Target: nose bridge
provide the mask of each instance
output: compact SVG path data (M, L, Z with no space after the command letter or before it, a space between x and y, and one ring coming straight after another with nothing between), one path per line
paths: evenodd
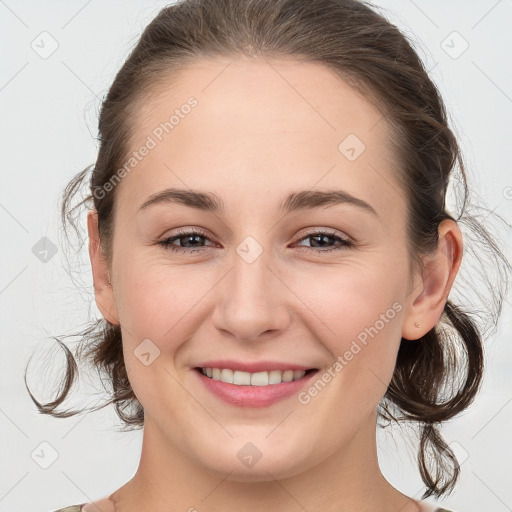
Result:
M237 338L248 340L255 339L259 336L270 331L279 331L286 328L290 320L286 300L285 287L271 269L273 251L269 248L265 248L252 237L246 237L234 250L231 270L226 278L215 316L217 328L230 332Z

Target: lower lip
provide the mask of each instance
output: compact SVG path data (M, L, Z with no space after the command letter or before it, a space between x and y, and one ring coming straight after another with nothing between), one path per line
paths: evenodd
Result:
M227 383L210 378L203 374L201 370L195 369L194 371L199 377L207 389L212 393L227 403L241 407L259 408L269 406L279 401L298 393L311 379L318 371L316 370L307 374L299 380L264 386L259 386L239 385Z

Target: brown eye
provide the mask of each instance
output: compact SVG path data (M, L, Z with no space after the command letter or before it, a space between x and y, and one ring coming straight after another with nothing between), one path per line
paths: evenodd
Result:
M338 242L338 246L317 250L317 252L329 252L342 249L349 248L355 245L351 240L341 237L334 232L322 232L321 231L317 232L311 233L301 238L301 242L303 240L311 239L312 243L311 247L306 247L306 250L309 250L323 247L327 244L329 244L329 239L334 240Z
M209 239L204 233L194 230L189 231L182 231L178 232L174 235L163 240L157 243L167 249L178 252L197 252L202 250L204 246L195 246L203 239ZM184 240L184 244L188 246L186 247L181 246L173 243L178 240Z
M200 231L194 230L188 231L179 231L171 237L169 237L157 243L165 248L176 252L187 253L192 253L199 252L209 246L201 245L201 239L209 240L206 234ZM351 240L341 237L334 232L319 231L311 233L301 238L300 241L310 239L312 242L310 247L302 246L301 250L316 250L316 252L329 252L337 250L349 248L355 245ZM339 245L332 247L325 247L333 241ZM174 243L181 239L180 246Z

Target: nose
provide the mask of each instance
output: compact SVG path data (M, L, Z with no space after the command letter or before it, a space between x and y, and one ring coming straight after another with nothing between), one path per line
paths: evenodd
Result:
M269 252L265 251L251 262L236 254L231 269L225 277L221 286L218 291L220 298L213 313L213 320L215 327L227 335L242 341L268 340L269 337L276 336L286 330L291 320L291 308L290 299L293 295L277 271L277 267L268 256Z

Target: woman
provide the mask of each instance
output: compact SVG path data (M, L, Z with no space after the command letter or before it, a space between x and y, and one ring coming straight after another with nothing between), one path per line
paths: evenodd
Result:
M127 425L144 427L141 461L134 478L99 502L78 505L61 510L109 512L183 510L246 511L279 510L338 511L371 510L402 512L446 510L423 499L444 496L454 488L460 470L456 457L438 432L438 424L466 410L478 391L484 366L480 329L463 309L448 298L462 261L463 237L456 219L447 211L445 200L450 173L457 162L466 183L456 139L448 127L444 104L416 54L400 31L362 2L351 0L186 0L162 10L147 28L116 77L103 104L99 121L101 147L90 180L92 206L87 216L96 303L104 320L84 333L88 357L110 377L117 412ZM375 436L378 419L418 422L421 436L417 462L426 489L421 502L403 494L385 479L379 468ZM89 174L87 168L68 185L62 213L68 215L72 196ZM44 406L35 400L42 412L53 414L60 399ZM67 389L75 376L70 362Z

